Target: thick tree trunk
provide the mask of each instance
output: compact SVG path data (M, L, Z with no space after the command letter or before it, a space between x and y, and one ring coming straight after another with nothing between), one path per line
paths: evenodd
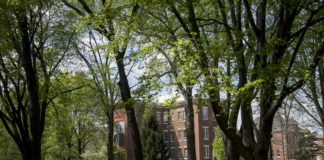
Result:
M225 159L228 160L239 160L239 153L238 151L233 144L230 139L228 139L222 132L223 136L222 135L224 143Z
M32 156L28 153L21 153L23 158L23 160L34 160L30 157Z
M253 155L253 159L258 160L263 160L267 159L271 142L271 138L268 138L272 136L272 129L273 119L273 115L272 118L262 119L261 119L259 131L257 136L258 142L255 147L254 150Z
M193 101L191 95L188 97L187 98L187 104L185 108L186 116L186 125L187 137L188 155L188 160L195 160L196 158L195 138L194 122L194 118Z
M118 52L118 54L116 57L117 64L119 76L120 79L118 83L120 89L122 100L124 103L125 108L127 115L127 124L131 131L131 136L133 141L135 158L137 160L142 160L143 158L142 146L138 127L135 115L134 105L131 101L131 97L130 88L128 82L127 75L126 75L123 61L124 55L125 53Z
M36 70L33 65L32 55L31 44L29 37L28 27L28 23L26 10L21 9L21 15L18 16L18 21L19 27L22 33L22 51L20 54L22 60L23 68L26 74L26 78L28 91L29 104L30 128L30 135L29 139L31 146L31 150L30 156L32 160L41 160L41 139L42 135L41 128L40 106L38 90L38 83L37 74Z
M108 114L108 137L107 148L108 160L112 160L114 159L113 150L113 140L114 124L114 114L113 110L109 110L107 116Z
M20 150L23 160L32 160L32 158L30 148L29 146L25 145L25 148L22 150Z

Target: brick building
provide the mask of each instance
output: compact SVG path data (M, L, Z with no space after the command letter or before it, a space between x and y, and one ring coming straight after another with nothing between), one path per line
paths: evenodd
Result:
M297 123L294 119L288 119L288 121L287 122L284 118L277 116L275 116L273 124L272 138L271 140L272 146L271 151L272 149L272 159L275 160L284 160L297 159L297 155L296 154L298 150L298 146L297 143L300 138L304 136L305 130L300 128L298 125L298 121Z
M186 136L185 120L186 121L185 115L184 102L180 102L176 106L169 108L154 106L152 110L156 116L161 131L163 135L164 141L169 150L170 159L175 160L185 160L188 155ZM305 130L300 128L295 120L289 119L287 123L287 129L284 129L285 119L277 116L274 118L271 145L271 151L269 159L276 160L284 160L297 159L296 152L298 151L297 144L298 139L304 136ZM199 105L201 106L194 105L194 114L196 154L198 160L214 160L212 153L212 144L214 137L214 133L217 123L210 105ZM127 160L133 160L134 158L133 144L130 134L130 130L127 126L127 118L124 110L115 111L114 120L120 124L117 128L117 132L123 132L121 133L116 133L114 137L115 142L119 145L119 147L126 150ZM142 113L145 107L141 106L136 106L137 114L136 112L138 127L141 128L143 117ZM255 122L259 122L258 118Z
M319 147L323 147L324 145L323 144L324 138L322 137L320 138L319 138L315 141L315 145L316 143ZM324 159L323 155L317 155L315 159L314 157L314 160L324 160Z
M153 111L155 114L161 130L166 145L169 149L170 159L175 160L185 160L188 155L186 136L186 130L185 123L186 119L184 105L185 107L185 102L179 102L176 106L169 108L153 107ZM196 152L197 159L202 160L206 159L213 160L212 150L212 144L214 137L214 132L217 125L210 105L199 105L201 106L194 105L194 120ZM115 112L115 120L122 125L124 129L124 133L116 133L116 139L125 139L125 143L119 143L121 148L126 148L127 160L132 160L134 156L132 140L130 136L130 131L127 127L127 118L123 110L119 110ZM141 128L143 116L140 107L137 107L137 121L139 128ZM125 135L119 138L117 135Z

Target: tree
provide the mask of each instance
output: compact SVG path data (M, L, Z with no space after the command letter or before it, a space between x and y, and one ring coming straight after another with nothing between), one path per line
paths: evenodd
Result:
M318 140L315 134L308 131L303 138L299 139L297 143L299 149L296 154L297 154L298 159L312 159L316 157L316 156L320 154L320 156L322 151L323 153L323 147L317 145L317 144L314 142Z
M97 142L101 137L97 135L104 130L101 120L100 121L101 115L97 113L101 104L96 91L90 87L93 86L93 82L84 72L77 72L73 73L65 72L60 74L54 79L52 80L53 86L57 90L62 90L62 88L78 88L78 89L57 97L51 104L47 114L48 118L47 123L47 127L45 129L45 136L43 142L46 154L46 158L55 159L84 159L83 155L86 150L91 150L91 142Z
M86 24L98 33L105 37L108 42L110 51L109 49L110 54L114 56L117 65L118 71L119 80L118 84L120 91L121 98L127 114L128 126L131 130L131 135L133 142L134 147L135 159L141 160L143 156L142 152L142 148L138 126L136 121L135 112L134 107L133 109L134 101L131 95L131 91L125 69L125 62L127 59L126 55L129 44L132 38L132 32L135 26L134 25L139 7L136 1L108 1L104 0L93 3L88 3L83 0L78 0L79 4L74 5L66 0L62 0L64 4L78 13L81 17L85 19L85 24ZM112 144L110 144L108 148L108 159L113 159L112 149ZM82 9L78 9L80 5Z
M214 154L216 159L219 160L223 160L225 159L224 144L223 139L221 134L221 130L217 127L214 132L215 133L215 137L212 145L213 147L213 154Z
M301 2L279 1L279 7L273 3L265 1L251 2L247 0L239 1L229 1L227 2L217 1L214 8L218 8L221 19L217 19L217 16L205 18L198 6L206 6L205 2L198 2L189 0L184 2L167 1L166 5L169 10L170 20L177 20L180 25L179 35L185 35L184 37L192 42L192 49L196 52L199 57L197 61L199 65L199 70L204 76L204 89L208 95L208 100L211 104L218 123L222 131L231 142L234 150L239 152L241 156L247 159L264 159L268 157L271 135L273 118L278 109L280 108L284 99L302 86L308 81L309 77L319 63L324 51L324 47L322 43L310 57L307 62L308 66L306 70L300 72L294 64L299 61L300 49L300 44L303 42L305 34L315 25L324 20L319 16L322 2L313 1ZM220 98L220 93L219 68L212 62L217 62L217 58L213 59L213 55L217 55L216 50L208 50L208 43L204 34L205 24L203 21L220 24L226 35L226 40L229 45L225 47L230 49L235 59L235 69L236 73L231 75L238 77L235 86L236 89L227 85L226 91L231 91L232 93L227 99L233 99L232 105L225 105ZM256 137L254 131L253 118L251 104L255 98L258 102L258 106L260 109L260 123ZM239 133L236 126L239 110L242 114L242 125ZM256 13L252 8L257 7ZM304 74L295 74L296 71Z
M159 125L154 114L153 114L152 110L148 109L146 109L143 118L143 124L141 130L141 136L143 148L143 151L144 159L149 160L159 160L157 159L165 160L169 157L167 155L167 150L163 141L162 133L159 128Z
M323 53L323 44L318 45L306 63L308 67L301 72L295 64L300 61L299 56L304 53L299 48L311 28L313 29L323 20L320 16L321 2L313 1L292 3L288 1L281 1L278 8L275 2L262 1L258 2L240 1L188 1L168 1L156 4L152 7L160 10L159 14L148 13L160 21L160 25L164 25L164 28L157 31L169 34L168 39L164 39L156 32L151 33L161 46L166 45L173 38L191 41L190 50L197 53L198 58L193 60L197 62L198 70L204 77L204 85L201 91L208 94L207 101L211 103L218 122L227 140L227 152L232 159L238 159L237 150L245 158L263 158L266 154L270 145L271 125L275 114L285 98L304 84L309 78L295 72L310 73L316 68ZM255 140L252 110L251 105L253 100L258 100L260 111L260 127ZM213 47L209 44L215 43L219 37L226 41L226 45ZM232 78L237 80L232 82L221 76L222 66L227 66L226 72L228 79ZM242 114L242 127L238 130L236 126L239 110ZM224 57L219 50L227 50L230 54L224 64ZM222 100L219 94L223 91L227 92L226 100ZM256 13L252 8L257 7ZM184 54L190 55L191 51ZM230 61L231 56L235 61ZM302 18L306 16L309 19ZM236 131L240 130L240 134Z
M110 50L104 45L105 41L100 41L103 37L99 35L96 37L90 28L88 35L88 41L85 40L81 38L77 41L82 43L79 45L75 44L74 46L76 49L76 55L86 64L93 79L95 86L93 87L99 94L100 100L103 105L103 109L106 115L107 119L108 131L107 152L109 159L113 159L113 144L114 122L114 112L116 107L120 100L120 96L117 83L117 78L118 74L117 74L113 66L113 62L114 55L106 53Z
M323 106L320 101L323 100L323 62L324 47L323 40L323 0L313 0L280 1L264 0L257 1L249 0L214 0L151 1L154 3L143 0L103 0L99 1L85 0L63 0L58 2L51 0L15 0L0 2L0 50L0 118L3 126L17 145L24 159L41 160L41 142L46 124L46 109L59 95L67 93L74 89L61 88L57 91L53 84L61 64L73 48L78 56L85 62L95 82L95 89L99 92L98 96L105 107L109 127L107 148L108 159L113 159L113 113L118 95L123 102L118 104L126 110L128 124L134 147L135 159L143 160L142 146L134 108L136 92L130 86L139 79L129 76L133 67L138 64L137 57L142 57L141 45L151 46L153 44L154 48L148 50L150 63L157 59L162 69L158 71L156 67L147 66L149 71L154 69L154 73L148 73L147 83L157 83L157 78L149 80L152 76L172 75L173 83L187 100L188 153L190 159L195 159L194 135L192 131L193 125L192 101L194 96L205 103L210 103L219 126L223 134L226 159L236 160L241 156L246 159L266 159L271 145L271 134L274 117L288 96L301 89L302 95L313 101L320 119L312 115L317 123L323 126ZM257 115L252 114L252 103L260 110ZM74 27L80 31L78 40L74 39ZM258 127L254 123L255 116L259 117ZM146 89L143 85L138 95L143 94ZM242 126L237 126L239 117L242 121ZM84 108L73 108L88 113ZM77 117L81 119L80 124L84 122L82 117ZM120 93L117 95L117 85Z
M302 87L300 91L293 95L294 99L298 104L303 112L304 112L313 119L316 124L322 128L322 134L324 134L324 112L323 108L324 104L324 64L324 58L322 57L318 65L317 69L315 69L310 78L309 82L303 87ZM316 49L322 40L323 34L318 32L317 30L312 30L309 35L309 39L300 45L304 48L310 48L308 49L303 49L304 55L300 64L299 63L300 67L304 69L307 68L307 60L310 56L316 52Z
M195 130L194 132L194 99L193 88L200 83L199 78L200 75L197 71L197 62L192 60L197 58L194 53L190 50L191 42L182 40L177 38L171 29L166 30L167 34L169 33L174 36L165 36L166 32L155 33L152 31L148 31L148 27L151 30L163 30L163 28L172 28L175 22L166 23L168 18L159 11L152 11L148 5L146 9L142 9L146 14L150 15L154 25L150 24L147 26L143 26L145 33L139 32L147 36L149 43L142 47L141 51L147 54L144 56L149 58L149 62L146 68L146 70L143 76L149 82L146 84L152 84L156 79L158 88L163 88L161 84L171 88L177 87L176 91L182 95L186 103L185 107L186 119L185 124L187 133L187 137L188 159L195 159L196 157ZM161 45L161 38L166 39L171 38L166 42ZM169 82L166 82L166 76L169 76Z
M0 78L1 83L0 88L1 105L0 112L0 118L3 125L18 147L24 160L41 160L41 141L45 125L46 110L49 103L56 97L50 93L51 85L51 78L55 75L58 68L63 59L69 52L69 45L73 36L73 32L62 24L68 20L63 18L67 18L60 8L61 6L54 1L44 0L38 1L30 0L32 1L17 0L15 1L1 1L0 13L2 14L0 27L1 37L0 45L1 45L0 63L1 67Z

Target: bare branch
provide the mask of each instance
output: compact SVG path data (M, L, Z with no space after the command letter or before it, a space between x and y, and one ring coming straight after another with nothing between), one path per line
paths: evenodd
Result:
M306 30L310 27L322 21L323 19L324 21L324 17L322 16L314 20L311 19L317 14L315 13L318 13L323 7L324 9L324 5L321 5L317 10L313 11L309 17L307 22L304 27L303 27L297 31L295 33L291 34L290 38L293 38L298 36L299 34L304 32L304 30Z
M281 107L282 102L286 97L286 96L295 91L304 85L308 80L306 79L301 79L292 85L288 87L284 87L281 92L277 101L275 105L271 106L271 108L270 108L265 116L266 118L272 115L277 111L279 107ZM312 74L316 67L319 63L324 53L324 43L322 43L320 48L318 50L316 54L313 59L312 63L309 65L308 70Z
M67 0L62 0L63 3L67 6L75 11L80 15L84 17L85 15L85 13L84 13L79 9L66 1Z
M50 103L56 98L60 95L71 92L77 90L78 90L84 87L89 86L89 84L85 85L84 85L74 88L61 92L50 98L49 97L49 102L48 100L47 105Z
M84 10L91 15L93 14L92 10L90 9L89 4L88 6L84 0L78 0L81 4Z
M253 30L256 35L258 35L260 33L260 29L258 29L253 18L253 16L251 12L251 7L248 1L249 0L243 0L245 8L246 8L247 16L248 19Z
M321 126L323 126L323 124L313 115L307 110L309 109L306 109L306 107L293 95L292 94L293 99L297 102L304 111L314 120Z

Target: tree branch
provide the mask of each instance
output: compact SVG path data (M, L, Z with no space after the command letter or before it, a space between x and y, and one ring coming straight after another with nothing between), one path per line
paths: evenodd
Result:
M78 0L81 4L83 8L88 14L93 15L93 13L89 6L88 6L84 0Z
M171 3L170 0L167 1L167 2L171 9L171 12L173 12L177 18L183 28L187 34L189 38L193 38L193 37L189 29L189 28L182 18L180 14L176 8L175 7L172 1Z
M278 110L282 103L282 102L286 97L286 96L295 91L304 85L304 84L309 80L304 78L302 79L301 79L292 85L288 87L283 88L275 105L271 106L271 107L268 111L265 116L266 118L272 115ZM309 73L313 73L313 72L316 68L316 67L319 63L324 53L324 43L322 43L320 48L318 50L316 54L313 59L312 63L309 65L308 70Z
M71 89L61 92L54 96L48 99L50 100L47 102L47 105L50 103L56 98L60 95L74 91L82 88L86 86L89 86L89 84L85 85L84 85Z
M62 0L63 3L67 6L75 11L80 15L83 17L85 16L85 13L84 13L79 9L66 1L67 0Z
M305 30L306 30L310 27L314 25L323 20L324 20L324 17L322 16L312 21L311 21L315 14L319 12L323 7L324 9L324 5L321 5L319 8L312 12L308 19L308 20L304 27L295 32L296 33L291 34L290 39L294 39L292 38L296 37Z
M249 0L243 0L245 8L246 8L247 16L247 17L252 28L252 29L257 36L260 32L260 29L258 29L254 21L253 16L251 12L251 7L248 1Z
M318 119L313 116L315 115L312 115L300 101L293 95L292 94L293 99L297 102L304 111L314 120L321 126L323 126L323 125Z

